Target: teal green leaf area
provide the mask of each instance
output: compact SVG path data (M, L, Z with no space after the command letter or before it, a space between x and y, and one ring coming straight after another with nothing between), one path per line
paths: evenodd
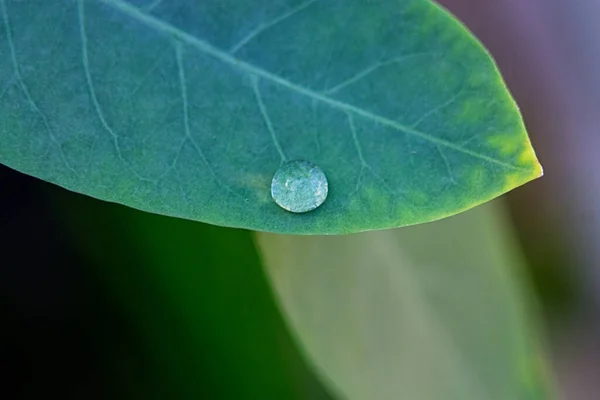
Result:
M542 175L519 114L491 58L465 28L439 6L427 0L203 0L82 0L22 1L0 0L0 161L7 166L86 195L155 213L221 225L282 233L336 234L403 226L434 220L471 208ZM279 208L270 197L270 180L283 162L302 159L321 167L330 185L327 201L317 209L299 216Z
M396 400L400 399L437 400L539 400L555 398L547 370L543 342L540 338L521 272L522 261L507 229L505 212L493 202L476 209L436 222L405 228L336 236L306 236L257 233L257 241L268 274L290 328L310 362L336 398L350 400Z

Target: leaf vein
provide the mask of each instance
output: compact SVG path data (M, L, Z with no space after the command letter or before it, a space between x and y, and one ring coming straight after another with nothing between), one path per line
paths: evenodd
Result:
M354 121L354 119L350 113L346 112L348 122L352 136L353 142L355 146L360 162L363 167L368 167L368 165L363 155L361 146L358 137Z
M429 117L445 108L450 106L455 103L458 99L464 92L464 85L457 93L453 95L447 100L437 106L426 112L418 119L409 126L412 128L416 128L423 122L429 118Z
M143 86L150 77L160 66L163 61L170 52L170 49L167 48L161 55L157 57L156 61L154 63L141 78L133 89L130 93L123 97L122 101L128 100L132 99Z
M12 36L9 18L5 0L0 0L0 7L2 11L2 16L4 21L5 31L9 48L11 61L13 65L14 75L10 80L15 79L30 105L33 111L41 118L50 139L57 147L62 161L69 170L75 174L78 174L68 161L65 155L61 144L54 134L49 123L48 119L38 106L33 99L27 86L21 74L19 63L16 56L16 50ZM11 82L2 93L2 97L3 97Z
M181 43L176 42L174 46L177 66L178 70L178 77L181 95L184 129L185 138L190 142L201 159L203 163L208 170L216 184L223 189L235 195L239 195L227 186L223 184L216 174L201 148L192 135L189 122L189 103L187 93L187 87L185 71L183 63L183 52ZM185 139L181 144L178 152L172 164L174 167L183 149L185 143Z
M84 0L78 0L78 15L79 29L81 44L81 49L82 65L86 79L87 86L91 100L97 116L101 124L111 137L118 158L140 181L153 182L152 180L141 176L136 170L132 168L124 158L120 146L118 136L111 127L106 120L102 109L97 97L91 74L89 63L87 35L85 21L85 17Z
M121 0L97 0L104 3L137 21L164 33L169 34L194 47L198 50L250 75L254 75L280 85L298 93L317 100L341 111L349 111L364 118L369 119L383 125L412 135L486 162L492 164L498 165L510 170L528 170L525 168L519 167L480 153L462 147L446 140L438 138L397 122L352 105L333 99L285 79L239 59L212 45L205 41L191 35L182 30L140 10L140 9Z
M151 12L163 2L163 0L155 0L142 8L147 12Z
M240 51L242 48L256 37L272 27L286 20L295 15L301 11L307 8L318 0L308 0L293 8L279 16L268 22L259 24L256 28L251 31L243 38L230 49L229 52L232 55Z
M374 64L357 73L353 76L329 89L324 90L323 93L326 95L330 95L335 93L359 81L383 67L399 63L406 60L417 57L430 55L434 55L437 53L429 52L421 52L412 54L402 55L386 61L381 61Z
M275 147L277 150L281 159L281 164L288 160L280 144L279 144L276 133L273 126L266 107L262 98L262 95L260 90L259 81L256 76L252 76L252 86L259 109L264 122L270 134Z
M456 183L451 165L447 157L439 145L436 145L436 148L445 165L446 168L450 179L452 183Z

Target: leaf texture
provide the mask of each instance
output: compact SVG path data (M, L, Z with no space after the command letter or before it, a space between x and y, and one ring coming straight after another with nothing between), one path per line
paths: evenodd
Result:
M488 54L455 19L429 0L278 0L136 1L112 0L61 0L50 2L20 2L1 0L0 51L0 161L10 167L84 194L148 211L221 225L284 233L335 234L402 226L434 220L472 208L542 174L519 114ZM304 159L318 165L328 177L329 199L316 210L299 216L279 208L270 197L270 180L283 161Z

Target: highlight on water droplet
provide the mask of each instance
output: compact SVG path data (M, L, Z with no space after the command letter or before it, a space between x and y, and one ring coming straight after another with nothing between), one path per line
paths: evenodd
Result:
M304 213L315 209L321 205L326 200L328 193L328 182L326 177L322 170L316 165L310 162L303 160L293 160L285 163L276 171L273 177L271 185L271 194L273 199L279 206L288 211L296 213Z

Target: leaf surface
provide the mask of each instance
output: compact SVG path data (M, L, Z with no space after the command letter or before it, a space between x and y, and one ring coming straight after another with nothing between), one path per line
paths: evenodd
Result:
M344 233L401 226L434 220L468 209L539 176L541 172L517 110L488 54L455 19L429 0L364 1L360 0L226 0L186 1L63 0L42 2L0 0L0 163L84 194L157 213L222 225L285 233ZM329 179L329 199L316 210L299 216L280 209L270 197L271 178L285 160L303 159L318 165Z

